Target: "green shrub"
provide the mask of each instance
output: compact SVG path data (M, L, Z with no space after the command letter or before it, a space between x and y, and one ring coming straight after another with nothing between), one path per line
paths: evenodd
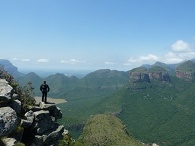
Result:
M22 113L25 113L27 110L29 106L31 106L35 105L36 102L34 98L33 99L34 93L33 94L34 87L33 89L32 84L33 83L29 82L24 86L23 87L19 85L19 84L15 82L15 83L12 84L14 89L17 95L18 93L19 97L20 102L21 100L22 109Z
M20 142L19 142L14 146L25 146L25 144L24 144Z

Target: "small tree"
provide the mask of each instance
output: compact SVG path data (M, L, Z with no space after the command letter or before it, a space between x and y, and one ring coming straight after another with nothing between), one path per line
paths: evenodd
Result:
M34 98L32 97L34 97L34 93L33 92L34 88L32 86L32 82L28 82L27 84L26 82L26 85L22 87L20 85L16 83L13 86L14 89L16 93L17 94L18 94L20 102L21 100L22 108L22 112L26 112L29 106L31 106L35 105L36 102Z

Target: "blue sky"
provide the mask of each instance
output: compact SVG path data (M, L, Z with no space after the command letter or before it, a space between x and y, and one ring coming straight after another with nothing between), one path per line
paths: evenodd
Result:
M171 64L195 58L195 1L193 0L16 0L0 0L0 58L10 60L13 64L19 68L36 69L101 69L105 68L121 70L129 70L144 64L152 64L158 61Z

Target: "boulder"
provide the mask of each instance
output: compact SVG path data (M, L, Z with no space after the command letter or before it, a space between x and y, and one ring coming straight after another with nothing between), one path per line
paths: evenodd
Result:
M50 116L56 117L55 118L55 120L62 118L62 114L61 109L54 104L45 104L44 102L40 102L40 108L44 110L48 110L50 114Z
M44 142L44 146L52 145L56 144L57 145L59 139L62 138L62 135L64 131L64 126L61 125L56 128L58 129L56 129L47 135L47 136Z
M64 126L60 125L57 124L54 129L51 129L53 130L47 132L42 135L35 135L34 141L33 144L37 146L58 146L58 140L62 138L63 136L62 137L64 130Z
M36 134L40 134L38 135L42 134L47 131L53 128L53 123L52 119L49 114L49 111L46 111L42 110L40 111L34 112L34 120L33 127L36 131Z
M1 108L0 109L0 137L4 137L3 136L11 134L17 127L18 120L16 112L11 108L9 107L3 107Z
M15 110L17 114L20 114L21 112L21 102L19 100L15 100L11 102L11 105L10 103L11 108Z
M6 146L15 146L17 142L16 139L12 138L6 138L4 139L3 140L3 141L5 145Z
M7 105L7 103L11 98L13 89L8 83L5 79L0 79L0 107L4 106L6 103Z
M34 119L34 115L33 111L29 111L23 116L27 119L21 119L21 126L25 128L29 128L33 123Z

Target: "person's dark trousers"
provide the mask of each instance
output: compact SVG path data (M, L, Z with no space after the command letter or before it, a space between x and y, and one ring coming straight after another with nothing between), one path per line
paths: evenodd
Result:
M47 100L47 92L42 92L42 102L45 102L46 104Z

